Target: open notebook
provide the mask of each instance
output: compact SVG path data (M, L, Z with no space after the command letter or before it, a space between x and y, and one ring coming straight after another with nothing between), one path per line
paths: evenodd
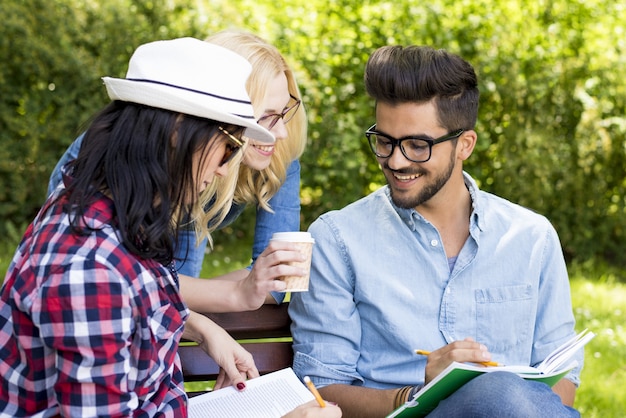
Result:
M387 418L396 417L423 417L436 408L440 401L448 397L470 380L484 373L499 371L506 371L514 373L525 379L529 379L541 381L551 386L555 384L570 371L579 364L570 358L596 335L586 329L559 347L551 353L537 366L507 366L487 367L464 363L453 362L436 377L421 389L413 398L390 414Z
M193 397L189 401L189 418L205 418L214 417L227 418L231 417L236 418L246 417L251 418L279 418L304 403L314 399L313 395L297 377L291 368L287 368L249 380L244 391L239 392L231 386Z

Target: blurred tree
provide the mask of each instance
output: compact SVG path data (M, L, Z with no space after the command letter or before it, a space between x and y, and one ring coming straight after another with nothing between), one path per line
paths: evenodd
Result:
M626 263L621 254L626 245L626 60L626 7L620 2L561 0L532 1L440 0L419 3L409 0L379 1L345 0L236 0L172 0L165 2L118 0L95 2L80 0L5 0L0 6L5 22L0 39L2 66L0 70L0 201L0 233L10 230L3 225L23 225L30 220L43 200L48 176L59 156L80 130L81 124L108 100L99 79L103 75L123 76L129 56L137 45L147 41L182 36L203 37L222 28L235 27L253 31L278 47L295 67L309 115L309 145L302 160L303 229L322 212L341 207L385 184L362 133L374 122L374 105L364 92L363 71L368 55L377 47L388 44L424 44L458 53L474 65L479 75L481 98L478 130L479 145L465 167L479 182L481 187L546 215L556 226L568 257L583 259L597 255L618 263ZM244 217L229 230L234 240L252 233L253 217Z

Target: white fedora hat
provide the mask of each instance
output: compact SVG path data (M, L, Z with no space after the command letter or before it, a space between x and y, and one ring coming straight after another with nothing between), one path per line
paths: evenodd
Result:
M275 138L269 131L256 123L250 98L246 89L246 81L251 72L251 64L243 57L223 47L193 38L186 37L177 39L153 42L142 45L137 48L130 59L128 71L125 79L103 77L109 97L113 100L127 101L187 114L245 127L245 136L264 143L275 143Z

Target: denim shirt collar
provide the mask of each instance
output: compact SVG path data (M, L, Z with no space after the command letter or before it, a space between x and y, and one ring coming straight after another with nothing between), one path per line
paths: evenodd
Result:
M483 210L480 200L480 190L474 179L467 173L463 171L464 180L465 184L468 189L472 203L472 212L470 216L470 233L477 228L481 231L484 231L485 225ZM428 222L420 213L413 208L406 209L396 206L393 202L391 198L389 187L386 187L385 194L394 209L406 225L414 232L416 228L416 222Z

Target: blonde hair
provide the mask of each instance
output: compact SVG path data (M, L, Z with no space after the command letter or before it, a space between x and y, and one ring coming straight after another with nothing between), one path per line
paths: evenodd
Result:
M300 105L294 116L286 126L288 137L283 140L277 141L274 154L268 167L260 171L254 170L244 164L240 165L234 193L234 202L241 204L250 204L254 203L265 210L272 211L268 202L277 192L286 179L286 173L290 163L301 156L306 146L307 134L307 121L304 106ZM279 74L284 73L287 79L289 93L295 97L301 99L299 89L293 72L277 49L256 35L247 32L231 30L227 30L216 33L205 40L224 47L237 53L247 59L252 64L252 71L246 85L248 92L253 104L258 103L263 99L269 89L269 85Z
M212 248L212 241L211 232L215 231L225 218L229 212L233 201L233 197L237 183L238 172L247 144L244 144L243 149L236 154L228 164L228 168L227 175L223 177L215 177L209 186L202 193L197 204L193 209L192 216L197 242L206 236L208 240L208 247Z

